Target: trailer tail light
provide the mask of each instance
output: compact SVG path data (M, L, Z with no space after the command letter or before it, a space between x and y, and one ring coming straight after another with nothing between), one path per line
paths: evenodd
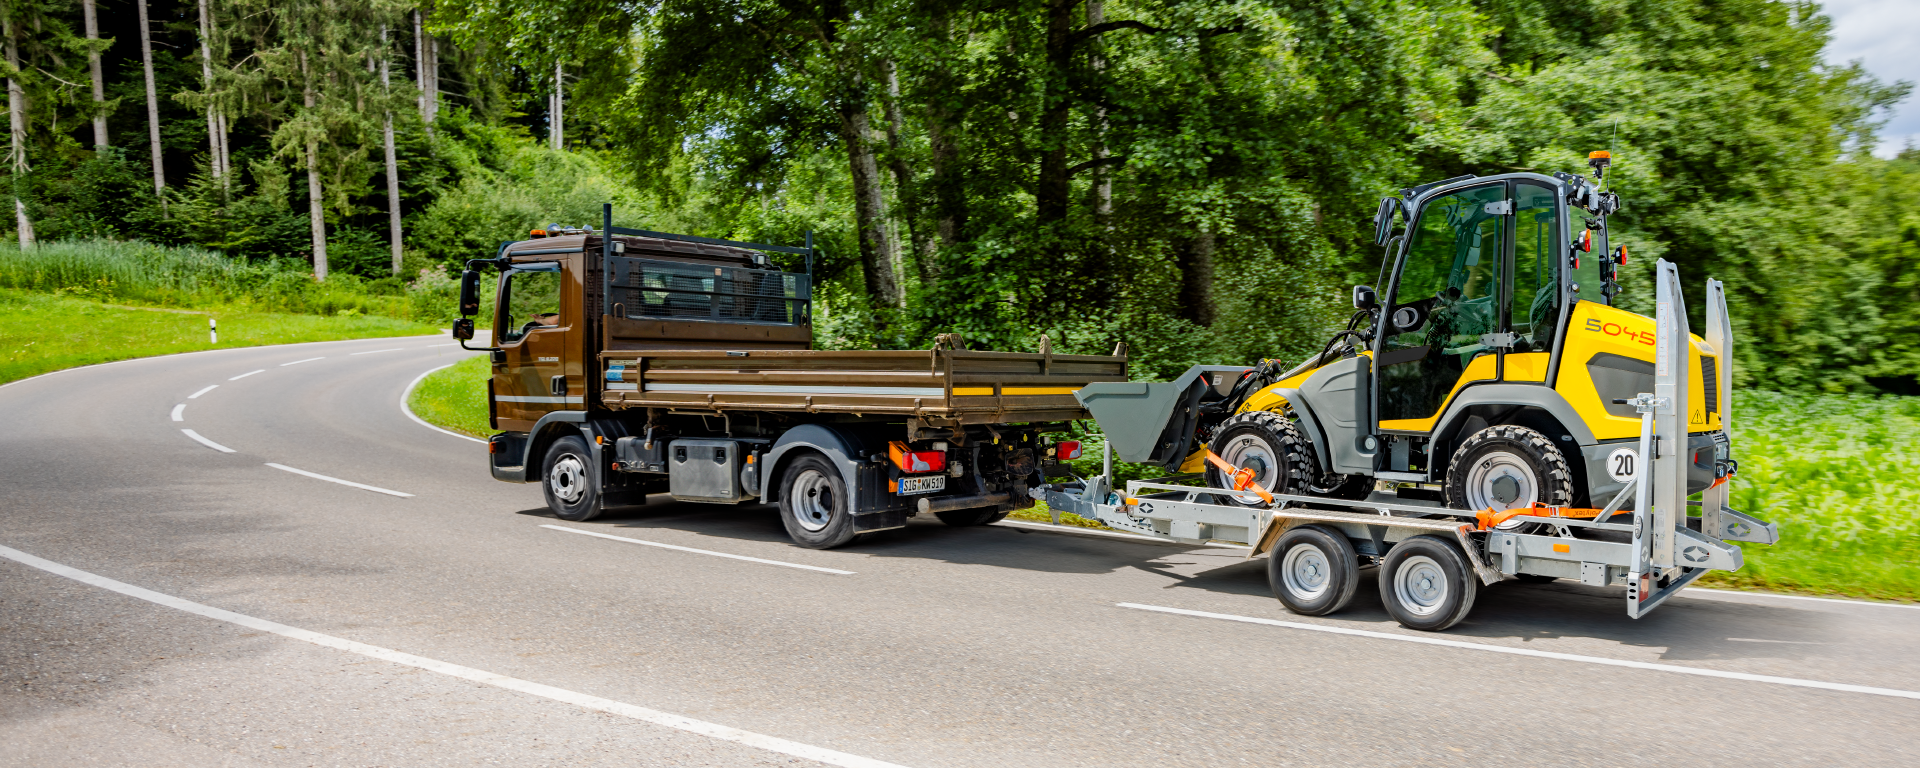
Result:
M912 451L905 442L894 441L889 444L889 456L894 465L904 472L915 473L941 472L946 470L946 453L937 451Z
M1056 460L1061 462L1077 459L1083 455L1080 441L1062 441L1055 444L1054 449Z

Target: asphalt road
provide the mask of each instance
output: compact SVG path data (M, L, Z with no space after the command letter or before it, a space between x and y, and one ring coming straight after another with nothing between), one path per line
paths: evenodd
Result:
M810 765L992 766L1459 765L1915 765L1920 702L1920 608L1691 591L1637 622L1624 616L1622 589L1506 584L1484 590L1470 619L1444 636L1407 632L1388 620L1369 579L1352 609L1328 618L1292 617L1267 592L1263 562L1227 548L1190 548L999 526L963 530L919 523L845 550L818 552L790 546L772 507L654 503L578 525L549 518L537 486L506 486L487 477L482 445L418 425L400 409L401 392L421 374L465 355L441 336L204 352L67 371L0 388L0 478L0 766ZM772 562L736 559L543 528L555 526ZM1214 613L1271 624L1159 612L1131 605Z

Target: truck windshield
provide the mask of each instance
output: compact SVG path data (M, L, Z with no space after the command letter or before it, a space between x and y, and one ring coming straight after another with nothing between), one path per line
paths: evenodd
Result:
M561 314L561 272L558 264L517 265L503 278L499 300L502 316L498 326L499 342L517 341L536 328L564 325Z

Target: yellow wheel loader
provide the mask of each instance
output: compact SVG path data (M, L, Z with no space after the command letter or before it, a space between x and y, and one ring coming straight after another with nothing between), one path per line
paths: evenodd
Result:
M1613 307L1626 250L1608 245L1607 220L1621 202L1602 187L1610 157L1598 151L1588 159L1594 175L1522 173L1457 177L1404 190L1382 201L1375 219L1376 242L1386 250L1378 285L1353 288L1354 315L1318 353L1289 371L1273 360L1250 366L1196 366L1171 383L1093 383L1075 393L1107 434L1109 455L1179 473L1112 492L1111 473L1034 492L1054 507L1100 519L1117 528L1184 541L1233 540L1276 552L1269 570L1275 593L1293 611L1315 615L1337 610L1351 598L1358 564L1379 563L1383 602L1408 627L1442 630L1466 615L1475 581L1577 579L1593 585L1628 585L1635 617L1709 569L1737 570L1744 561L1728 540L1773 543L1773 526L1725 507L1728 480L1737 469L1729 437L1732 333L1721 285L1709 279L1705 338L1689 332L1675 267L1659 262L1656 318ZM1204 473L1204 490L1176 483ZM1633 524L1612 522L1631 510Z

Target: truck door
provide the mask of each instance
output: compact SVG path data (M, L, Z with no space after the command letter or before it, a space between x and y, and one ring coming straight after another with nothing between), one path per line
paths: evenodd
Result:
M1506 182L1495 182L1442 195L1423 205L1392 287L1384 333L1376 354L1378 420L1382 431L1430 433L1451 393L1473 381L1495 379L1498 375L1498 348L1486 344L1482 336L1496 332L1503 324L1504 279L1511 206Z
M527 432L544 414L559 410L576 410L584 406L584 392L576 391L567 374L567 360L578 345L572 342L581 319L569 316L564 298L565 275L559 262L515 263L501 278L497 303L497 345L502 351L494 367L493 394L502 430Z

